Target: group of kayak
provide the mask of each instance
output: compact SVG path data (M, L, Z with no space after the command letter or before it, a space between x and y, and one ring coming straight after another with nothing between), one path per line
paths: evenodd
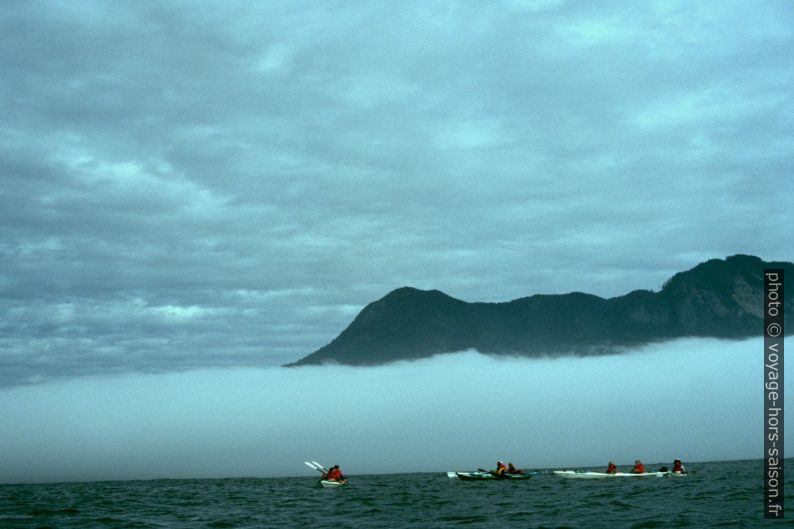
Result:
M667 476L682 477L688 474L680 459L674 459L672 470L662 467L655 471L646 471L645 465L639 460L635 460L635 464L630 472L625 473L620 471L614 462L610 461L605 472L587 472L567 470L555 470L552 474L565 478L589 479L619 477L662 477ZM527 472L521 469L517 469L511 462L506 465L501 461L497 461L495 470L478 469L477 471L459 471L447 472L448 477L467 481L474 480L522 480L529 479L540 472ZM325 488L337 487L347 485L348 481L337 464L327 469L315 461L305 461L306 465L322 473L320 485Z
M647 471L644 464L637 459L631 471L625 473L620 471L614 462L610 461L605 472L586 472L567 470L555 470L552 474L566 478L584 478L635 477L662 477L667 476L682 477L688 475L680 459L675 459L672 470L662 467L655 471ZM489 470L479 469L475 472L447 472L448 478L457 478L463 480L487 480L504 479L513 480L528 479L539 472L526 472L516 468L511 463L507 468L501 461L497 463L497 470Z

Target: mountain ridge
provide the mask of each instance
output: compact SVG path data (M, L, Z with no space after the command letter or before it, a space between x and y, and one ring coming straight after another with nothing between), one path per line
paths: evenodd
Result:
M424 358L436 354L475 349L485 354L529 356L585 355L615 353L629 347L684 337L710 337L734 339L763 334L763 268L781 268L794 275L794 262L766 262L757 257L739 254L722 259L711 259L674 275L666 281L659 292L639 289L620 296L605 298L582 292L559 294L537 294L504 302L465 302L437 290L421 290L411 287L400 287L366 306L333 341L288 366L334 363L364 366ZM792 330L792 288L783 298L787 329Z

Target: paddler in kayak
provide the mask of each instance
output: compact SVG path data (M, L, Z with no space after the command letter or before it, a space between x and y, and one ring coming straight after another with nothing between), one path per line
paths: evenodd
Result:
M491 473L498 478L504 478L507 470L507 468L502 461L498 461L496 466L496 470Z
M685 474L687 473L685 468L680 459L675 459L673 465L672 472L674 473L681 474Z
M606 470L606 474L616 474L618 471L617 467L613 461L610 461Z
M329 481L345 482L346 480L345 476L342 473L338 465L333 465L329 470L325 479Z
M637 459L632 470L633 475L634 474L641 474L645 473L645 467L643 463L639 460Z
M517 469L511 461L510 463L508 463L507 471L505 471L509 474L523 474L523 470L521 469Z

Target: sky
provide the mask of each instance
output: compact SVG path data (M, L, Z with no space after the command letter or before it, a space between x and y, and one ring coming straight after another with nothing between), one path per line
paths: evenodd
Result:
M514 462L518 468L574 469L604 466L612 459L627 472L638 458L654 469L680 458L690 469L697 469L697 462L758 458L763 452L762 411L763 339L723 342L713 339L686 339L650 346L626 355L579 358L525 359L484 356L472 351L372 368L317 366L298 369L268 368L216 368L177 373L104 376L17 387L0 392L0 412L4 426L0 431L0 483L14 483L122 479L320 476L302 462L316 460L327 466L337 464L348 475L426 471L439 472L494 468L497 460Z
M104 373L161 372L218 366L270 366L295 361L333 340L365 305L402 286L439 290L464 301L506 301L530 295L583 291L610 298L640 288L658 290L666 279L703 261L745 252L769 260L794 260L790 210L794 156L794 8L791 2L569 2L565 1L433 2L102 2L6 1L0 19L0 383L9 386Z
M506 0L501 2L408 1L128 2L10 0L0 16L0 398L26 389L80 397L110 381L132 380L118 390L135 393L146 376L159 376L161 396L170 398L168 380L183 384L215 369L242 370L248 381L288 378L275 367L310 354L336 337L365 305L402 286L439 290L465 301L506 301L530 295L583 291L610 298L641 288L658 290L666 279L703 261L745 252L769 260L794 261L790 211L794 160L794 6L790 1L743 2Z

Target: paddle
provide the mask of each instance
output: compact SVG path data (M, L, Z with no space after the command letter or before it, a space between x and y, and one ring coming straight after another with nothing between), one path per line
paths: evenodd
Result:
M309 467L322 473L323 474L327 474L323 466L318 463L305 461L304 463Z

